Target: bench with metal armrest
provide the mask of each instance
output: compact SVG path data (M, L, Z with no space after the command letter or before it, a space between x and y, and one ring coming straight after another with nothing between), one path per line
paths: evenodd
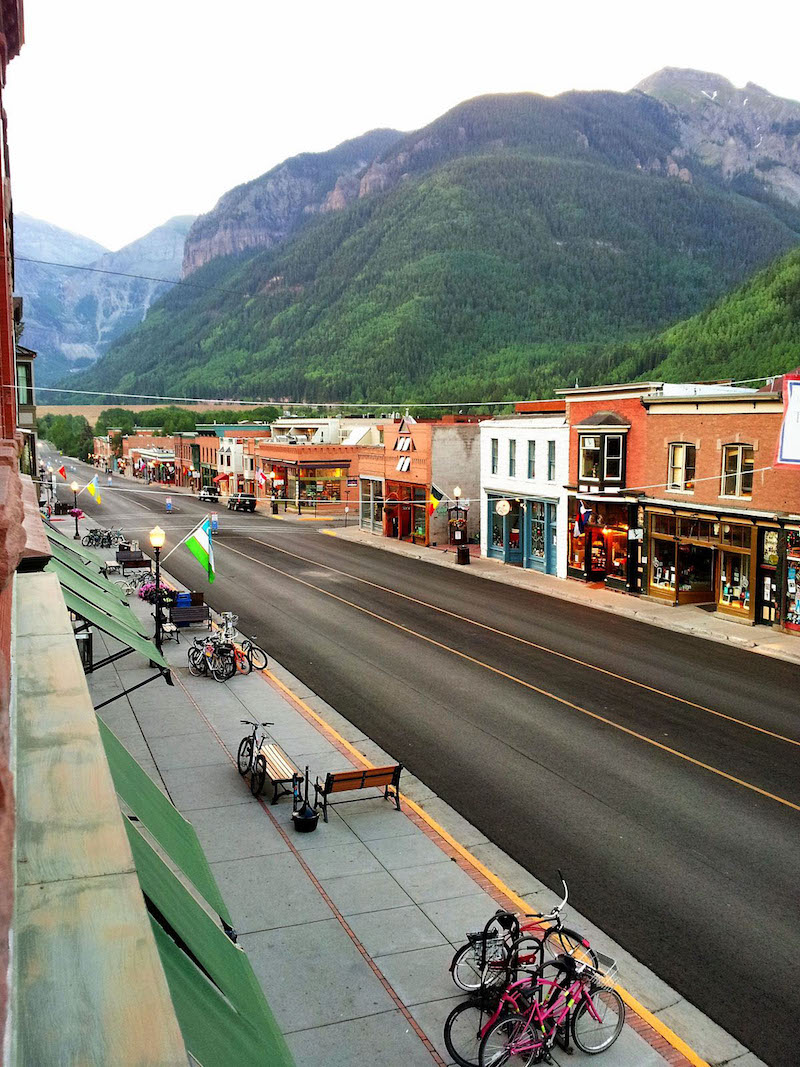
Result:
M399 781L403 765L397 765L341 772L327 774L324 783L317 778L314 785L315 793L315 807L322 806L324 822L328 822L327 811L330 804L328 797L333 793L365 789L376 787L384 789L384 799L395 801L396 810L400 811ZM347 803L370 798L368 797L356 797L340 803Z
M276 804L280 796L292 794L295 780L304 777L299 769L276 742L263 743L256 756L263 757L267 775L272 783L273 791L272 804Z
M210 617L208 605L201 604L199 605L171 605L169 608L169 622L178 626L185 626L197 623L203 623L210 628Z

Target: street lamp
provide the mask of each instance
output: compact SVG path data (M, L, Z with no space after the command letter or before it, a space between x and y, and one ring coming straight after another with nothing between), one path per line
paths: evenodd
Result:
M78 511L77 498L78 486L77 482L73 480L70 487L73 492L74 501L73 505L75 524L74 540L80 540L80 537L78 525Z
M275 492L274 480L276 476L274 470L270 470L268 476L270 480L271 506L272 515L278 515L278 503Z
M160 561L160 552L165 542L165 533L158 525L150 531L149 538L155 554L155 643L159 653L162 649L161 620Z
M461 497L462 489L458 486L456 486L453 491L453 495L456 503L455 512L456 510L456 521L458 522L460 515L460 506L459 502Z

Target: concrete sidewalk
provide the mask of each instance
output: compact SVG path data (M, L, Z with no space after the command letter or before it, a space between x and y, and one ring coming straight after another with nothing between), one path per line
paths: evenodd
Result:
M267 798L254 799L234 763L246 719L272 720L269 732L297 764L314 775L395 761L286 671L271 662L267 672L235 677L226 683L190 676L185 665L190 631L177 643L168 641L164 650L174 670L174 689L157 681L103 708L101 717L196 829L251 962L298 1064L339 1067L362 1062L390 1067L451 1063L441 1035L445 1017L464 997L454 986L447 969L455 947L463 943L465 930L480 927L498 906L543 911L555 904L554 895L411 775L402 778L403 812L378 796L334 809L313 834L298 835L293 828L288 797L271 807ZM585 931L597 948L619 959L621 983L654 1014L656 1028L672 1027L709 1062L756 1067L758 1060L572 911L568 921ZM611 1067L653 1067L704 1062L683 1056L647 1021L628 1009L628 1026L603 1061ZM133 653L87 677L95 704L152 674L144 660ZM133 596L130 604L139 618L150 619L153 607ZM556 1052L554 1062L563 1067L586 1057ZM112 652L120 646L95 631L95 642Z
M468 573L478 577L624 616L674 631L743 648L750 651L800 664L800 638L767 626L748 626L696 605L674 607L657 603L649 599L535 571L507 565L471 551ZM439 565L465 571L464 567L455 565L455 548L430 548L403 542L364 531L356 526L352 528L320 529L321 533Z

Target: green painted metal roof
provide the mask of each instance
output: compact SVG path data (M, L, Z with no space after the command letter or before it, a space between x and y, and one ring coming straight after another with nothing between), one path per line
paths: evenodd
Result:
M98 725L117 794L144 825L159 845L208 903L229 926L233 924L194 829L160 790L98 715Z
M257 1050L260 1061L275 1067L293 1064L285 1042L244 951L234 944L181 883L143 836L137 827L127 817L124 821L143 893L194 956L196 963L169 938L172 948L163 941L167 937L159 923L153 922L154 931L181 1029L188 1049L206 1067L251 1061ZM235 1046L249 1049L240 1060L228 1041L233 1024L238 1024L240 1036ZM224 1036L220 1024L224 1018L227 1023Z
M81 557L99 568L96 556L87 549L83 547L80 540L76 540L68 536L61 531L44 522L45 532L49 540L53 543Z
M163 668L169 670L168 664L160 651L156 648L155 644L110 616L95 604L79 596L62 584L62 591L67 608L104 632Z
M65 549L55 542L50 542L53 559L72 570L86 580L118 598L121 590L106 577L99 565L95 562L86 561L81 557L77 556Z
M122 593L115 597L91 582L56 559L52 559L44 570L54 572L58 577L60 584L98 607L124 625L145 637L149 636L148 629L143 622L136 617L126 602L121 601Z

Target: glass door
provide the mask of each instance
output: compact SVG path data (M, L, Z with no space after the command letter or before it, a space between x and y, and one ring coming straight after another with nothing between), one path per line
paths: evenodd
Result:
M511 508L505 519L505 562L513 564L522 564L522 510L519 501L510 501Z

